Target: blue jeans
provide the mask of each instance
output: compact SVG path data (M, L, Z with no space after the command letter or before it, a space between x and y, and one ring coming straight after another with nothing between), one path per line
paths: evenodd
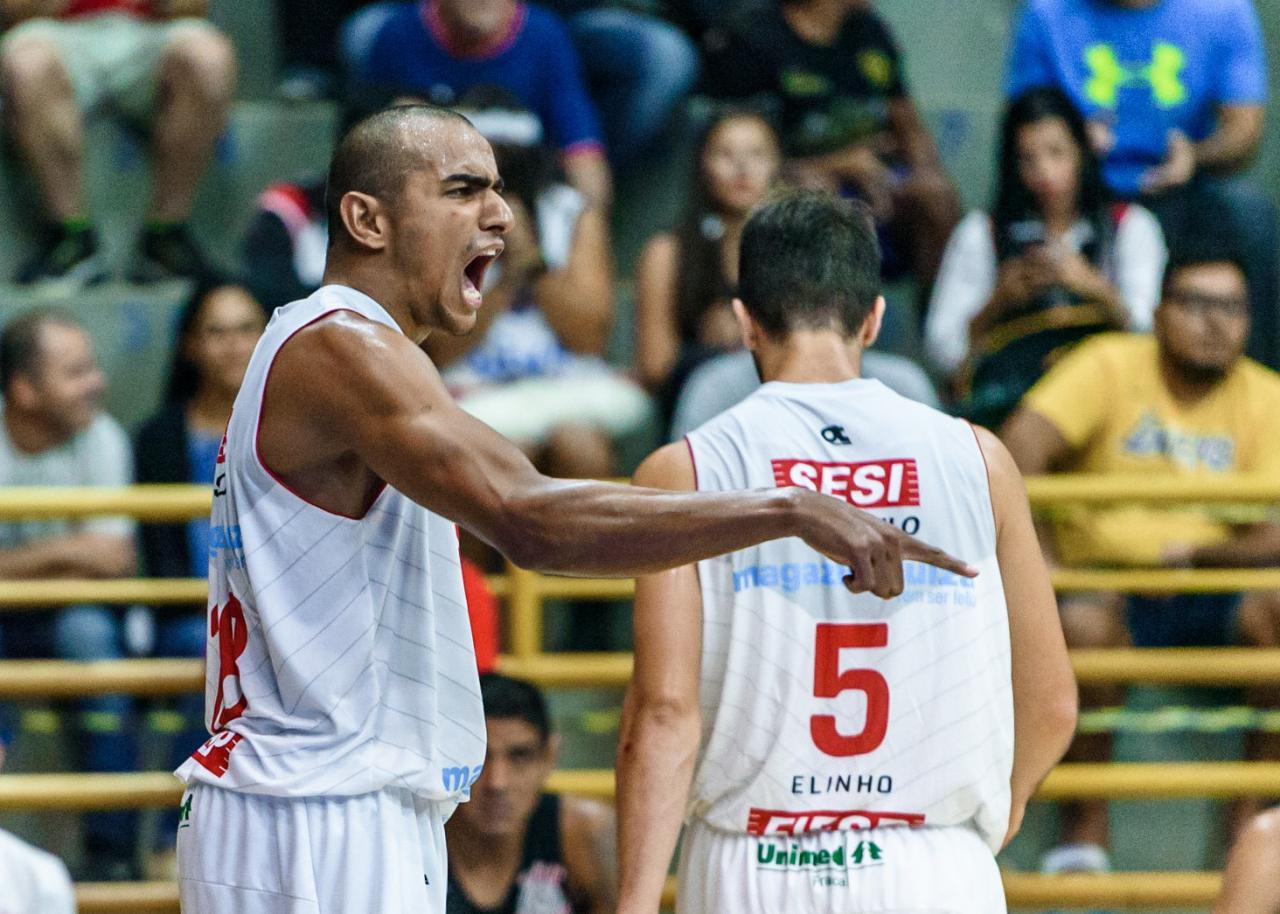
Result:
M1239 176L1220 177L1201 175L1182 187L1158 196L1144 198L1140 201L1154 212L1162 225L1171 254L1185 247L1195 248L1197 241L1206 237L1218 237L1241 261L1249 285L1252 325L1247 352L1253 358L1274 369L1280 369L1280 230L1277 226L1276 207L1260 187Z
M56 659L82 661L121 659L124 655L121 618L119 611L98 605L76 605L53 611L0 616L0 656L9 659ZM129 772L137 769L136 723L133 718L133 700L127 695L103 695L74 702L73 750L77 770L92 772ZM86 849L91 853L125 860L133 855L136 836L136 813L125 810L86 814L84 821Z
M698 52L690 38L674 26L660 19L625 9L603 8L584 11L572 16L569 23L602 124L611 161L615 168L626 168L651 147L697 79L699 70Z

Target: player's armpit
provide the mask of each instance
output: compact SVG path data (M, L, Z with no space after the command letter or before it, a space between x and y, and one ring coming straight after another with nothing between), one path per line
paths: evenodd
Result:
M698 696L702 635L702 606L696 566L688 565L638 579L634 615L635 669L625 700L618 752L618 794L620 885L619 914L656 914L692 782L700 735ZM658 450L636 473L636 483L663 488L694 489L693 463L683 442Z
M1008 450L986 429L975 427L975 434L986 462L997 529L997 554L1009 615L1015 724L1014 760L1011 781L1011 820L1006 842L1016 833L1028 800L1069 746L1077 718L1077 690L1046 564L1039 548L1022 477Z

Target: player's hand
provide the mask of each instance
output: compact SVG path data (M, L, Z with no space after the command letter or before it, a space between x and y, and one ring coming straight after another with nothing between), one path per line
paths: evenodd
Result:
M895 597L904 590L903 561L918 561L967 577L975 577L978 571L965 563L838 499L807 490L800 490L800 510L802 514L802 540L835 562L850 568L851 574L844 578L845 586L853 593L869 592L884 599Z

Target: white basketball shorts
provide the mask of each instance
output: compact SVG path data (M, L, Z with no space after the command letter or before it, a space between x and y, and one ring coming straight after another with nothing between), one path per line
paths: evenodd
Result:
M1006 907L1000 874L992 852L975 831L965 827L914 828L898 827L853 831L760 837L718 831L696 820L686 828L678 870L677 914L964 914L1004 914Z
M181 906L186 914L444 914L447 874L443 811L453 809L424 801L407 791L395 789L351 797L283 798L246 794L195 783L185 794L176 838Z

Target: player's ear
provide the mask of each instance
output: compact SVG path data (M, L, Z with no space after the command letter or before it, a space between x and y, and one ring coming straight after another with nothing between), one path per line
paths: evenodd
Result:
M369 250L384 250L388 242L387 233L389 225L383 205L376 197L357 191L349 191L343 197L339 205L343 225L356 246Z
M554 770L559 765L562 743L561 738L559 734L552 734L548 736L546 747L547 760L550 769Z
M859 336L859 342L864 350L872 346L881 332L886 305L883 295L877 297L870 312L864 320Z
M761 334L759 327L746 309L740 298L734 298L731 303L732 309L739 326L744 347L751 352L756 350Z

